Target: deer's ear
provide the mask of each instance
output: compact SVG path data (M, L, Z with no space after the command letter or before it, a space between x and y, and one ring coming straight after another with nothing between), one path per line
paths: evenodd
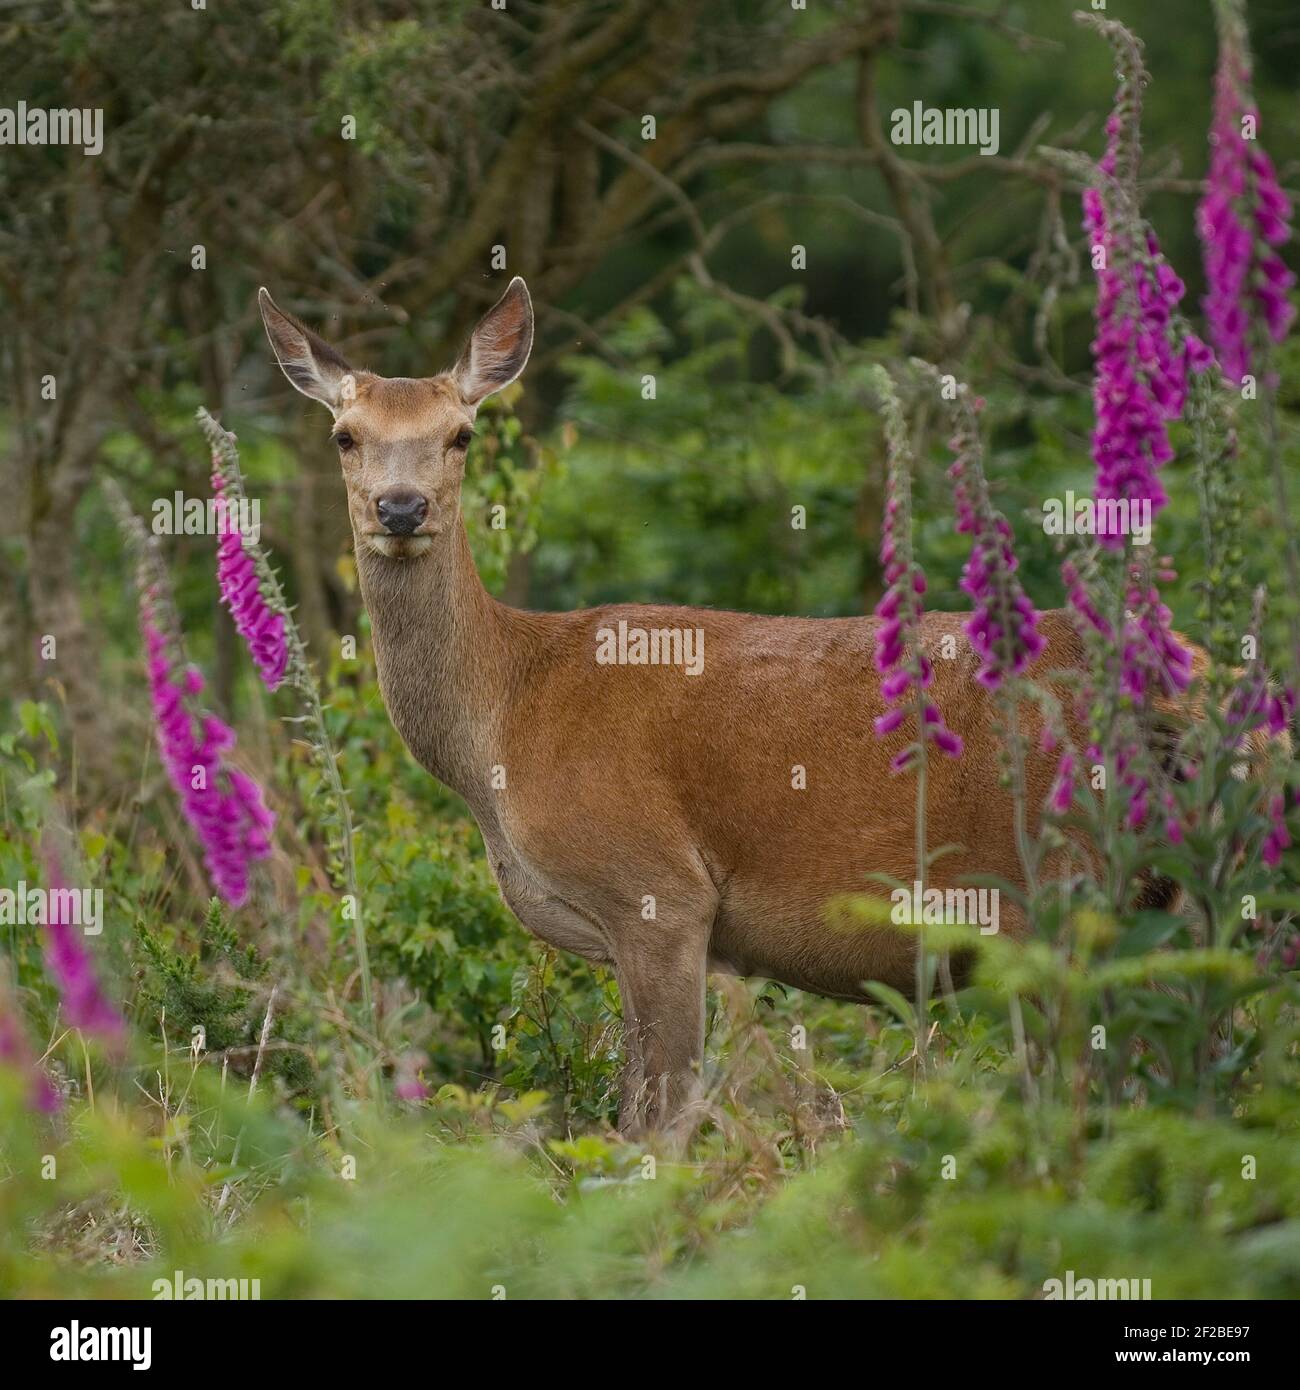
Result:
M533 312L529 294L522 277L515 277L499 300L483 317L475 329L452 374L462 396L469 405L476 406L485 398L508 385L518 377L527 363L533 342Z
M335 410L341 404L344 379L353 375L352 369L343 357L320 337L278 308L264 287L259 290L258 301L266 331L277 360L287 378L297 390Z

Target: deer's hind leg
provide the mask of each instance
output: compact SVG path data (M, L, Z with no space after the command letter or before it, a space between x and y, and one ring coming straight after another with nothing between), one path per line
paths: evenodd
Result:
M618 1124L623 1133L670 1129L687 1136L698 1120L702 1084L708 947L719 898L706 874L702 882L693 879L668 893L646 894L635 903L625 903L619 928L613 932L614 964L624 1015L625 1054Z
M682 944L669 958L658 952L652 959L637 953L614 963L624 1014L625 1057L620 1096L619 1129L626 1133L691 1126L702 1091L701 1067L704 1042L707 940Z

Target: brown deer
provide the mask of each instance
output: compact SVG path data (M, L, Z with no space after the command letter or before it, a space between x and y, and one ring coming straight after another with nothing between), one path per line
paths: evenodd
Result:
M708 972L762 976L833 998L865 1000L864 981L880 981L912 994L915 938L884 927L836 929L827 923L827 904L838 895L870 892L869 873L914 881L914 784L888 767L909 734L877 739L871 724L884 710L873 660L875 618L811 619L651 605L619 605L567 613L524 612L496 601L480 583L460 515L460 488L478 406L524 371L533 339L533 307L519 277L479 323L453 369L425 379L385 378L360 370L259 292L262 317L280 365L295 388L330 408L347 494L362 596L370 614L379 682L393 723L418 763L465 798L478 824L503 898L525 927L544 942L614 968L624 1011L626 1051L619 1126L661 1125L683 1115L698 1092ZM927 884L954 888L976 872L1023 884L1009 795L1001 784L994 711L958 613L926 615L920 639L935 668L933 698L966 745L961 759L932 758L929 772L930 844L960 847L936 861ZM1036 673L1080 666L1084 651L1066 614L1043 615L1048 645ZM1029 738L1028 805L1043 806L1055 765ZM1023 937L1024 915L1004 902L999 929ZM945 635L956 639L956 659L940 658Z

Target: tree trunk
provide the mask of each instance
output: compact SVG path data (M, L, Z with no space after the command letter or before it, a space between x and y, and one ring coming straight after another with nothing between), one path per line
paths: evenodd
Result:
M77 580L78 556L72 518L54 509L33 522L30 547L31 621L37 649L34 670L35 691L40 698L52 698L65 709L78 788L96 791L109 785L114 778L113 752L117 745L114 724L102 684L99 643L86 622Z

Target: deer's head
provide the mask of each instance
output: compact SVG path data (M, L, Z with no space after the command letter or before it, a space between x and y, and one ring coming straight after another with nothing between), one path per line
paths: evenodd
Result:
M357 543L396 561L423 555L457 521L461 481L478 406L488 396L508 385L524 370L533 342L533 313L525 282L516 276L498 302L482 318L453 369L429 378L387 378L351 367L338 351L277 307L264 287L258 297L266 332L282 370L294 388L327 406L333 417L332 441L338 450L348 497L349 513Z

